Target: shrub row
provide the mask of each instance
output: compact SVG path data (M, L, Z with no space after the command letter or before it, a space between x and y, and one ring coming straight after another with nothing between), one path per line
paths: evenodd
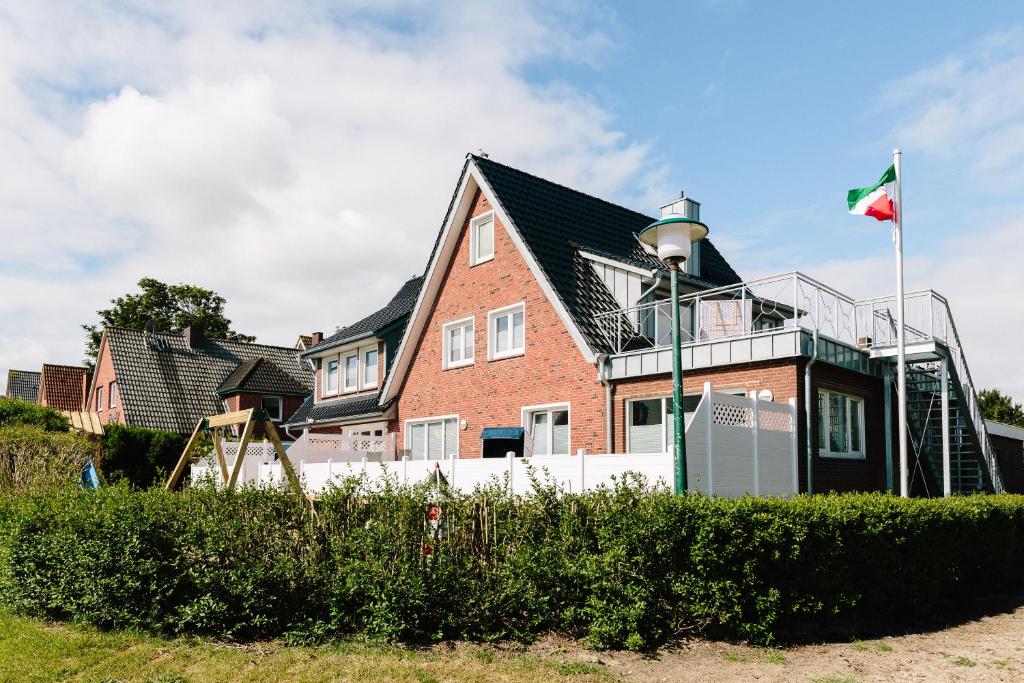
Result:
M283 637L300 642L347 635L412 642L446 639L527 639L550 630L588 639L595 646L643 649L682 632L696 632L768 643L793 631L852 619L881 623L896 616L930 613L949 600L1020 584L1024 554L1024 497L1007 495L909 501L879 494L731 500L672 495L633 484L582 495L557 496L545 489L530 499L513 499L496 489L453 498L442 504L445 537L435 545L428 530L425 489L359 491L351 484L319 499L312 514L302 501L285 491L191 489L179 494L114 487L96 492L65 490L0 497L0 597L8 607L41 617L79 620L105 627L135 627L167 633L201 633L231 639Z
M178 460L186 445L187 438L180 434L159 430L114 424L104 425L104 435L102 441L102 473L109 483L124 481L139 488L145 488L164 481Z
M44 488L67 485L80 480L84 466L95 449L85 437L65 432L49 432L34 426L19 426L15 427L0 427L0 490L25 491L32 488Z

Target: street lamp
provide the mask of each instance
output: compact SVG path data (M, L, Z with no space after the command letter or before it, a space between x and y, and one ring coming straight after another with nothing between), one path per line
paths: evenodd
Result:
M699 204L683 196L678 200L663 207L661 219L644 228L639 234L640 241L655 248L659 258L667 264L671 278L673 383L674 467L674 491L677 495L687 489L685 429L683 406L679 285L679 267L690 257L692 245L708 235L708 227L699 220Z

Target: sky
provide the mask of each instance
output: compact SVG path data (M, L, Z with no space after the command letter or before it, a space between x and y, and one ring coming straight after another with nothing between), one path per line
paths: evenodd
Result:
M1018 2L894 2L868 25L844 4L705 0L668 3L444 3L377 1L29 3L0 0L0 393L8 368L37 369L43 362L78 363L85 357L82 326L144 276L205 286L224 295L234 328L265 343L291 345L299 334L351 323L383 304L406 278L423 271L466 153L484 149L492 158L650 214L681 190L698 199L715 243L745 279L799 269L857 298L894 292L894 260L888 225L846 214L845 191L873 183L890 162L893 147L903 148L907 289L932 288L948 297L978 387L996 386L1024 401L1024 365L1018 361L1024 323L1024 7Z

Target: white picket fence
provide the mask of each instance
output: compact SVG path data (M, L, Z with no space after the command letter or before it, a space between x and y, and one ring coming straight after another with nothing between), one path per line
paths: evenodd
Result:
M641 475L649 482L670 486L673 479L673 459L671 453L624 454L588 454L581 449L575 456L549 456L459 459L455 457L437 460L410 460L406 455L398 461L384 451L341 451L333 447L295 449L296 441L287 451L307 492L318 493L348 477L363 476L369 484L388 479L403 485L422 482L440 473L452 488L468 492L492 482L509 488L514 494L530 494L534 489L533 479L558 485L564 491L574 493L610 485L632 472ZM745 495L790 495L797 492L797 417L795 399L786 404L717 392L707 383L701 402L686 427L688 489L725 497L739 497ZM262 485L283 483L283 469L268 444L251 444L238 483ZM193 480L211 474L212 458L192 466ZM224 452L230 467L235 452Z

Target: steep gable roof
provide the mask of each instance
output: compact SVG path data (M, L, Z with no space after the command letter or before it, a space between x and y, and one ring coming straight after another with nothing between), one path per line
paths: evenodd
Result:
M39 398L39 392L41 372L9 369L8 374L6 396L9 398L21 399L32 403L37 403Z
M606 339L595 322L595 314L620 307L582 254L588 252L651 270L663 269L663 264L641 247L636 235L656 219L493 161L485 157L468 155L429 261L420 293L409 321L409 327L396 354L395 371L389 375L382 391L382 403L396 397L429 310L437 294L455 242L468 215L473 194L478 190L486 196L569 333L589 362L594 362L599 354L609 352ZM682 276L692 287L703 289L741 282L741 278L707 238L700 243L701 271L698 277Z
M40 402L48 406L64 411L81 411L86 400L86 395L91 377L91 372L85 367L50 364L43 364L40 381Z
M193 349L182 335L174 334L147 334L141 331L118 328L106 328L103 343L108 344L118 383L122 409L128 424L184 433L190 432L201 418L222 412L221 399L217 392L230 376L240 377L243 384L251 380L253 388L276 374L271 368L276 368L289 378L289 386L303 387L308 394L312 386L312 371L299 358L296 349L234 341L205 339ZM260 371L264 367L268 369L268 376Z
M217 390L218 395L225 396L240 392L270 394L277 394L307 396L309 389L272 362L261 356L242 362L220 385Z
M354 396L316 403L311 395L306 400L288 421L289 426L296 427L308 422L326 422L380 416L383 410L378 401L378 394L374 393Z
M360 320L338 331L314 346L307 348L301 355L306 356L361 339L375 335L401 320L410 313L417 299L423 280L422 276L415 276L404 283L400 289L385 306Z

